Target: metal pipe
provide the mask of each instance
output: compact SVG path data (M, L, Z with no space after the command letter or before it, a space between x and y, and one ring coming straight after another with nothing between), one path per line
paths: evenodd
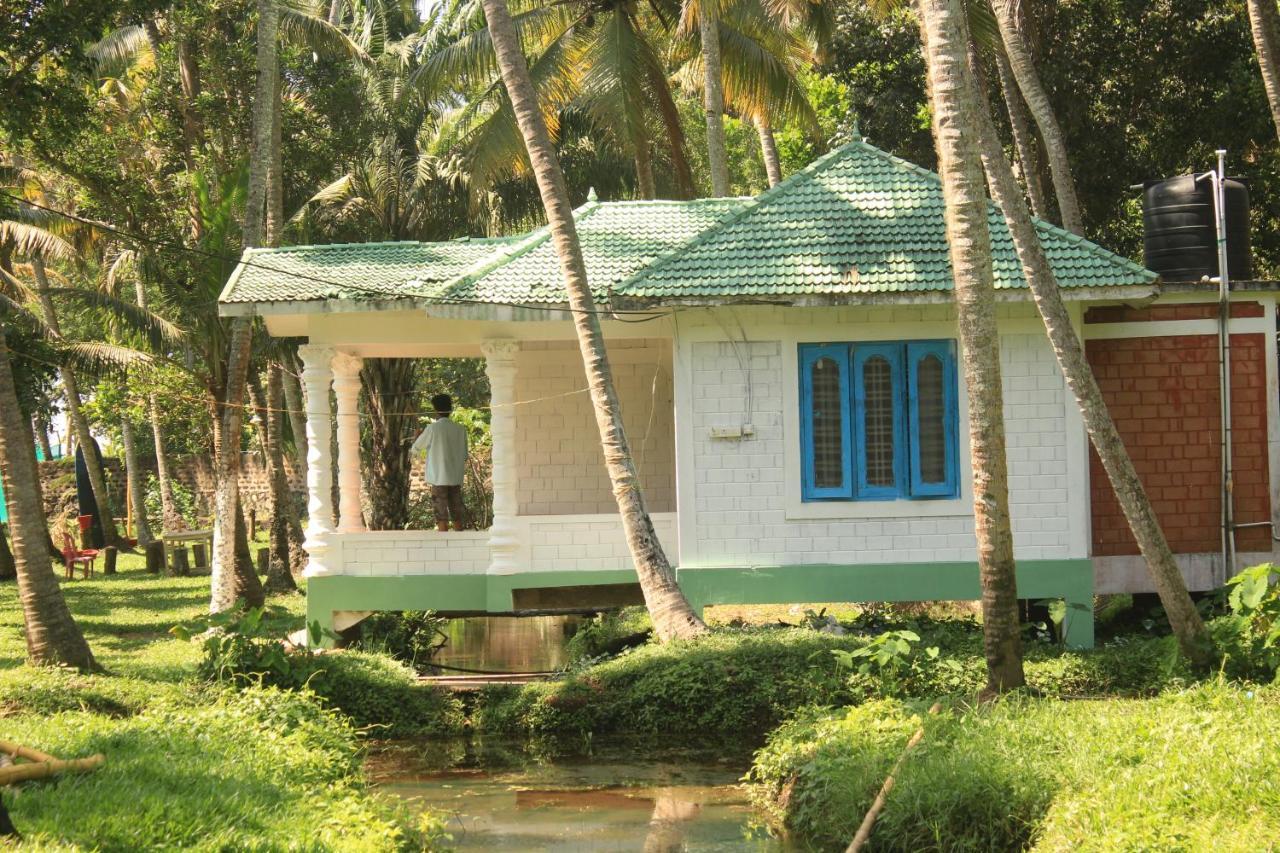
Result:
M1222 584L1234 573L1235 535L1233 492L1231 381L1231 353L1229 324L1230 312L1230 279L1228 265L1225 195L1225 149L1217 149L1217 168L1211 174L1215 219L1219 273L1217 277L1219 288L1219 330L1222 504L1222 527L1221 536L1223 575L1219 580Z

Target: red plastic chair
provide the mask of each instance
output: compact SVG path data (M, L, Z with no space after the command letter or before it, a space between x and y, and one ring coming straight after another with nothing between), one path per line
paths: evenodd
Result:
M78 565L82 567L83 578L88 579L93 574L96 557L99 553L97 549L80 549L75 546L72 534L68 531L64 531L62 555L64 560L66 579L74 579L74 568Z

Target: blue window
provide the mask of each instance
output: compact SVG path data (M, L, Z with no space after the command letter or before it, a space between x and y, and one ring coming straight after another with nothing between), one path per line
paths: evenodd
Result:
M958 448L957 381L954 342L943 340L801 345L799 352L802 460L802 495L804 500L875 500L953 498L958 496Z

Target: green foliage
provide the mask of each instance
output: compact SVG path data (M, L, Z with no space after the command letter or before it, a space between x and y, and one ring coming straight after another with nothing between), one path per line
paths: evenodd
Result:
M190 529L197 529L201 526L198 502L195 494L176 478L171 478L170 483L174 509ZM158 521L163 518L163 511L159 480L154 474L148 473L144 488L144 505L148 518Z
M1280 584L1276 577L1277 567L1272 564L1263 564L1245 570L1228 581L1230 616L1223 617L1215 627L1215 638L1227 656L1226 664L1232 673L1240 676L1268 679L1275 677L1280 667Z
M447 638L442 629L448 620L435 615L433 611L381 611L371 615L360 623L361 636L355 647L368 651L385 653L419 671L426 669Z
M1065 702L1017 698L982 707L957 706L936 717L923 714L920 704L885 699L838 712L811 711L782 726L757 755L752 772L753 795L777 824L817 849L841 849L853 833L883 780L916 728L925 727L923 742L904 763L872 837L877 850L1018 850L1248 849L1280 832L1280 793L1270 781L1280 770L1280 695L1272 688L1256 692L1229 685L1205 685L1140 702L1108 701ZM1231 744L1229 760L1224 760L1224 744Z
M617 611L607 611L578 626L567 642L566 652L571 665L578 666L595 661L608 653L611 646L620 640L652 629L652 623L645 607L625 607Z
M306 649L287 649L274 634L267 610L258 608L222 612L171 630L178 639L189 640L200 634L203 654L196 673L206 681L240 686L265 685L313 693L325 706L339 710L359 726L374 729L379 736L399 737L450 732L460 729L462 720L459 701L438 687L417 683L415 671L382 655L354 651L318 654ZM313 643L321 640L318 622L310 626ZM279 616L278 609L272 609L271 615Z

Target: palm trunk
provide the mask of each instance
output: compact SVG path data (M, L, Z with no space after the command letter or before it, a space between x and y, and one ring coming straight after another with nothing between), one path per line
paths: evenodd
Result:
M83 415L76 374L72 369L64 366L60 370L64 388L67 412L79 444L83 451L84 462L96 504L106 545L120 547L123 543L116 528L111 498L107 488L105 473L95 447L87 419ZM43 260L37 256L32 258L33 273L37 283L37 292L45 322L56 336L61 334L56 310L49 292L49 283Z
M655 198L656 191L651 152L648 137L640 133L640 138L635 141L634 148L634 159L637 182L637 189L639 197L647 200Z
M13 555L8 543L8 538L5 524L0 524L0 581L7 581L17 579L16 567Z
M153 539L146 514L145 501L132 423L126 418L121 423L122 441L125 453L126 475L131 510L134 520L136 538L139 546L145 548Z
M975 136L974 90L967 65L968 35L963 0L922 0L919 6L931 94L934 127L945 206L945 222L954 281L963 366L969 401L969 425L973 478L975 528L982 595L984 646L987 668L987 695L1022 686L1024 682L1008 489L999 344L990 238L980 156Z
M1078 235L1084 235L1081 207L1071 173L1065 140L1048 96L1040 80L1024 38L1018 12L1019 0L992 0L991 5L999 27L1001 38L1013 75L1039 130L1045 149L1054 186L1062 227Z
M684 596L654 530L645 503L626 436L599 319L591 295L567 190L505 0L482 0L503 80L528 150L556 249L573 315L606 464L633 561L656 632L661 640L697 637L708 630Z
M782 174L780 162L773 131L768 119L762 116L756 119L755 123L760 143L762 155L770 187L776 186L782 179Z
M1050 218L1042 181L1036 141L1032 127L1032 121L1002 46L997 45L994 51L998 76L1010 123L1014 145L1027 195L1034 216L1044 219Z
M4 479L19 597L23 612L28 660L35 665L68 666L83 671L96 671L100 668L63 598L59 584L46 559L47 521L39 501L39 490L28 485L39 481L33 444L27 440L27 428L18 401L9 355L4 324L0 321L0 471Z
M723 82L717 7L713 2L704 2L698 7L701 47L704 69L704 102L706 123L708 156L712 185L712 197L727 197L730 191L726 141L724 126L724 105Z
M225 384L218 416L222 423L216 470L214 549L210 611L219 612L235 606L238 598L243 598L252 606L259 606L264 594L254 571L243 572L237 564L237 525L242 525L238 478L240 467L240 438L243 421L243 408L253 330L252 322L246 318L234 318L231 323ZM276 0L258 0L257 54L256 59L258 72L252 119L252 145L243 242L247 248L262 245L265 209L271 152L273 102L276 96L278 11Z
M669 88L669 81L661 72L661 68L651 68L647 70L666 134L671 163L674 174L678 198L689 200L695 197L696 191L686 151L686 141L678 110Z
M46 461L53 459L52 450L48 434L48 424L44 417L37 415L33 420L33 428L37 442L43 456Z
M290 357L283 375L283 385L285 404L288 411L289 423L294 445L295 467L300 477L305 481L307 466L307 443L303 392L298 379L298 370L295 359Z
M1273 119L1273 123L1280 135L1280 68L1276 67L1280 59L1280 27L1277 23L1277 9L1275 0L1248 0L1247 4L1253 37L1263 82Z
M1002 210L1034 300L1067 385L1074 394L1088 432L1147 565L1149 573L1183 653L1197 665L1206 666L1212 662L1212 642L1188 592L1169 545L1096 382L1036 230L999 143L994 125L984 103L979 102L977 114L983 162L993 197Z
M283 424L281 409L282 396L279 365L272 361L268 371L268 380L265 396L256 380L250 387L253 403L259 415L258 431L262 442L270 490L272 516L269 529L269 552L268 569L265 585L267 593L293 592L298 589L291 572L289 533L289 517L293 511L293 501L289 493L284 466L280 431Z
M403 530L409 521L409 494L411 475L410 448L417 432L418 419L416 415L421 403L416 393L419 361L408 359L374 358L365 360L361 372L368 422L362 455L365 461L364 486L370 505L369 528L373 530Z
M148 416L152 431L156 465L156 475L161 501L161 532L184 530L185 522L177 511L175 503L166 447L166 442L159 413L157 394L151 393L148 397ZM136 302L139 307L144 309L148 307L148 300L143 279L138 277L135 284Z
M240 446L239 435L242 424L237 424L236 441L224 441L226 418L214 417L213 422L214 459L220 461L228 446L234 447L237 461L235 475L237 479L233 489L226 489L222 473L214 469L215 489L214 553L212 557L211 612L217 612L234 607L238 601L249 607L259 607L265 602L265 594L252 562L238 485ZM219 525L225 517L229 522L224 539L219 543ZM226 550L220 567L218 547L221 543ZM218 405L223 405L228 396L224 393ZM243 407L243 393L237 408ZM234 492L234 498L229 497L228 492ZM220 605L215 610L214 601Z
M265 244L274 247L280 245L284 223L283 197L282 134L282 114L283 78L277 73L275 92L272 102L271 125L271 149L266 199Z

